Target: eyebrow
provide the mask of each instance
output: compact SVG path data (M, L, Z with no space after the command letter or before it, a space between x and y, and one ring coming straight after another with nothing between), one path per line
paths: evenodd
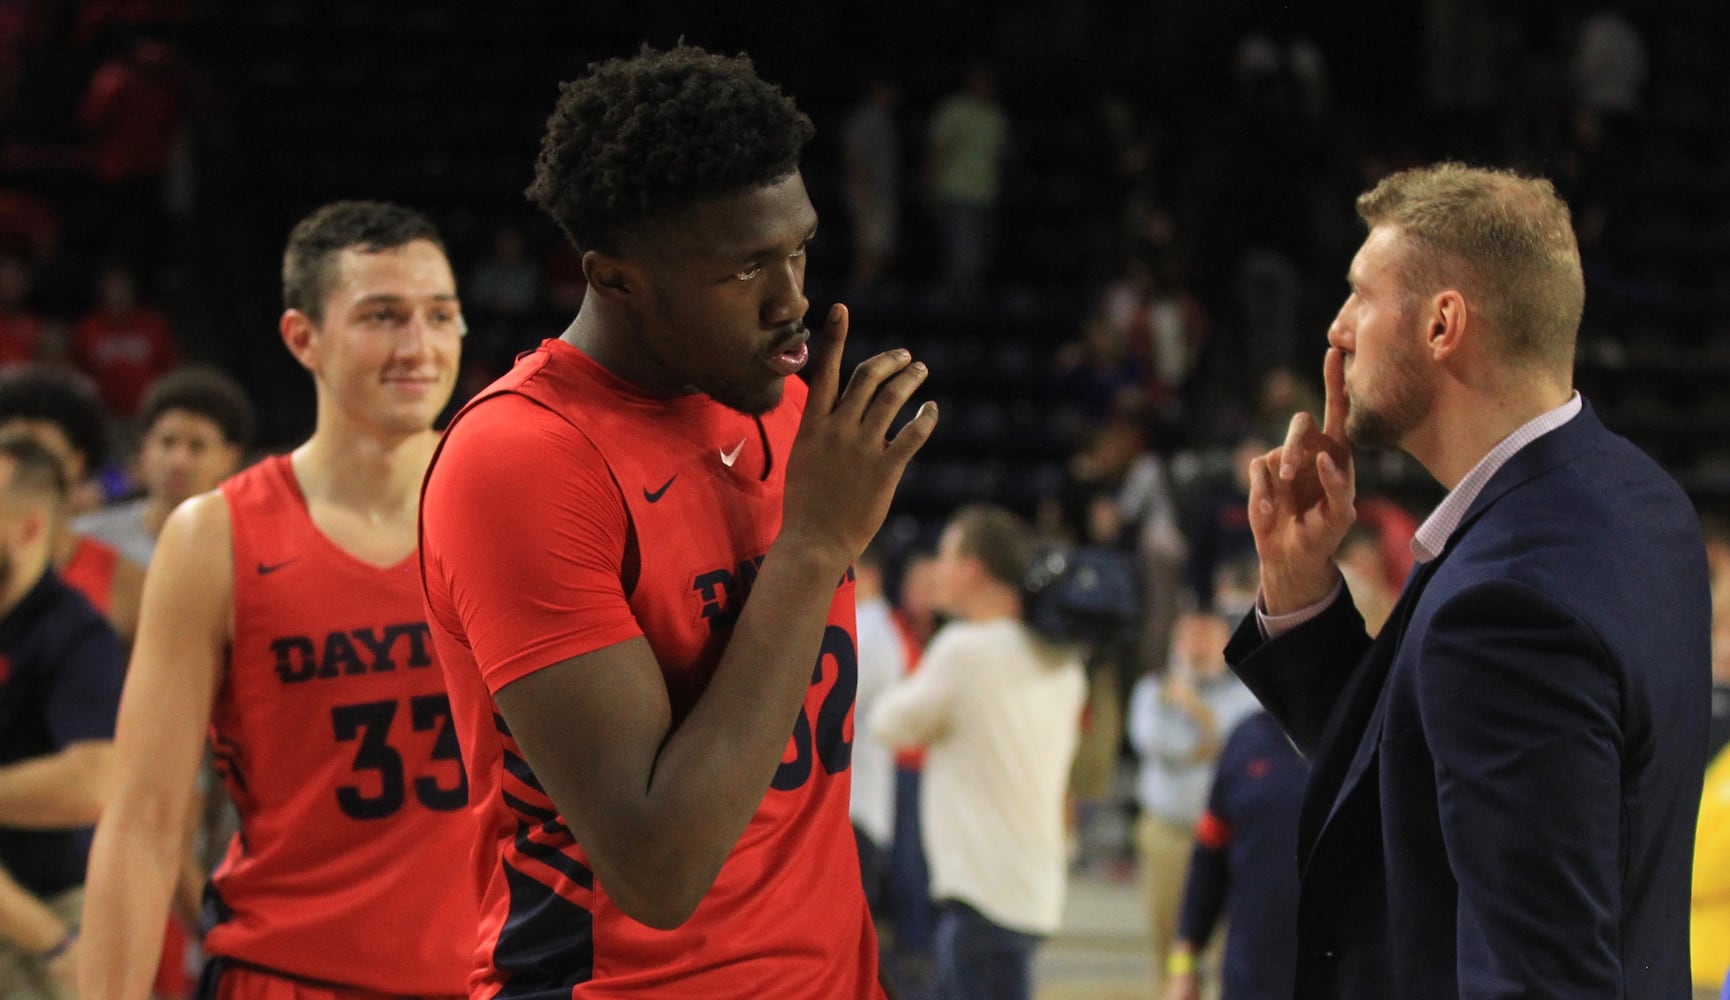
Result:
M405 303L413 300L409 296L381 293L377 293L364 296L350 304L352 308L374 304L392 304ZM439 293L426 298L431 301L441 303L455 303L459 301L459 297L453 293Z
M778 246L767 246L737 254L736 259L743 261L754 261L779 254L782 249ZM820 223L814 222L798 243L802 245L810 241L816 235Z

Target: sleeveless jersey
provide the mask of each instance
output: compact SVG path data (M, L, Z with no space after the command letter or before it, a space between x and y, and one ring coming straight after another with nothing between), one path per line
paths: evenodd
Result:
M109 613L112 603L113 580L119 557L118 549L89 536L80 536L68 561L59 571L62 580L85 596L94 607L105 616Z
M453 873L465 870L474 842L465 774L444 688L425 624L416 553L388 570L358 561L323 534L312 520L287 455L266 459L222 484L233 524L234 638L209 729L214 755L241 824L212 880L205 951L295 976L398 994L465 993L477 919L473 888Z
M570 657L642 634L658 658L677 725L704 691L780 522L785 466L808 390L797 378L787 378L784 402L755 421L700 395L651 398L613 376L572 346L550 340L458 413L436 455L423 500L422 549L433 638L447 676L482 830L476 875L483 893L479 959L472 997L553 1000L649 996L799 1000L878 997L876 939L864 897L848 810L850 757L857 669L851 572L837 586L821 650L781 764L754 815L695 914L673 931L652 930L618 910L516 744L491 695L514 680ZM628 602L628 612L603 598L595 611L534 620L527 606L548 593L548 576L519 568L514 578L476 579L486 557L513 558L538 531L571 545L565 525L539 517L538 508L488 509L465 484L479 481L520 498L529 490L550 507L568 503L584 521L628 525L617 547L636 552L624 579L585 579L582 585ZM547 643L539 631L582 616L606 619L600 630Z

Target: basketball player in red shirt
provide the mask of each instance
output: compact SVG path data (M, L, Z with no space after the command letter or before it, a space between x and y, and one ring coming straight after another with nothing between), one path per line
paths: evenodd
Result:
M683 48L600 64L564 90L546 134L531 196L563 226L579 250L590 289L574 322L478 397L449 428L424 493L422 555L433 640L446 671L482 839L474 874L483 894L476 998L702 997L777 1000L880 997L876 946L847 809L856 666L850 564L878 529L906 462L932 433L937 413L928 403L890 440L889 426L926 374L903 350L874 356L837 392L847 312L837 305L824 322L810 388L793 376L808 360L804 255L817 223L797 165L811 123L747 61Z
M462 878L474 841L467 780L426 623L418 569L416 511L420 483L438 438L431 426L454 388L463 324L451 267L432 223L408 210L371 201L329 204L295 227L284 257L283 341L315 380L318 419L312 438L289 455L269 458L177 508L165 524L148 573L141 625L124 691L116 741L119 766L113 803L99 825L88 876L82 984L85 1000L144 1000L181 849L207 722L215 758L240 817L240 829L207 890L204 995L222 1000L465 995L476 944L475 889Z

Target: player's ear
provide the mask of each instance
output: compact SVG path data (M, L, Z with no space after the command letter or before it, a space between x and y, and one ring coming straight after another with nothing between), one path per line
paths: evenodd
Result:
M1426 333L1427 346L1436 361L1446 360L1462 343L1471 317L1468 303L1464 295L1452 288L1436 294L1431 301Z
M596 250L588 250L582 255L582 267L591 293L599 295L605 299L621 302L629 301L639 294L643 284L640 269L630 261Z
M317 362L317 324L301 310L291 308L284 311L279 320L279 332L286 347L299 363L310 371L315 371Z

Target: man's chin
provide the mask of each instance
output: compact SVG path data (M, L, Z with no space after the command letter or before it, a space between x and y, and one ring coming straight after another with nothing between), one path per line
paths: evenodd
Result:
M726 407L752 417L760 416L772 410L779 405L784 395L785 383L779 380L767 389L752 394L729 392L723 395L711 393L712 398Z

